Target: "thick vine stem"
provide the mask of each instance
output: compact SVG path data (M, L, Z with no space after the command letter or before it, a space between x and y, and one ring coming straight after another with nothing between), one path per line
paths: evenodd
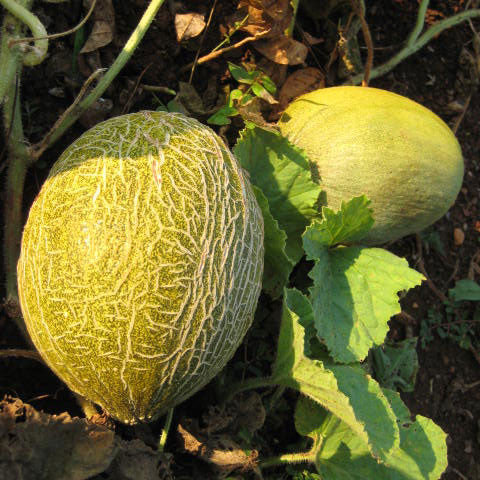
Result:
M314 452L308 451L310 452L305 452L286 454L281 455L264 459L259 462L259 466L261 469L265 468L269 468L286 464L301 463L315 463L315 456L316 456Z
M416 42L422 31L424 27L425 21L425 17L429 4L429 0L422 0L418 12L415 26L408 38L406 44L408 45L412 45Z
M42 62L47 53L48 47L48 42L46 29L37 17L33 13L28 10L29 6L25 7L16 1L14 0L0 0L0 3L3 7L24 24L28 26L35 38L34 45L33 47L19 47L25 50L25 53L23 57L23 64L29 66L35 66ZM31 7L31 2L29 2Z
M130 58L145 34L159 9L165 0L152 0L146 10L140 21L120 53L112 65L94 89L73 109L69 112L57 126L56 130L49 137L46 141L42 141L32 147L30 151L32 158L38 159L43 152L57 141L78 118L102 95L119 73Z
M16 267L20 250L21 234L23 222L22 215L22 204L24 184L27 170L31 162L27 147L25 143L21 118L20 97L20 92L16 85L12 83L7 93L3 111L5 125L10 125L10 134L7 142L9 154L8 163L4 217L5 221L4 256L5 267L7 303L12 304L18 304L17 280ZM16 317L15 319L20 329L25 333L26 329L22 317Z
M2 104L7 91L14 81L17 72L21 63L22 53L19 46L10 47L10 41L20 36L22 32L23 26L22 22L8 12L5 16L0 34L1 35L0 56L0 104ZM21 0L21 5L27 9L31 7L33 0ZM0 6L3 2L0 0Z
M459 24L467 20L480 17L480 9L475 9L467 10L438 22L426 30L422 35L415 38L420 32L423 27L423 22L424 14L420 21L420 16L426 7L425 2L420 5L419 18L415 27L406 43L405 47L401 50L388 61L372 70L370 75L370 79L379 77L389 72L404 60L422 48L434 38L442 32ZM352 84L357 85L361 83L364 75L363 73L353 77L344 84ZM421 21L421 25L418 23Z

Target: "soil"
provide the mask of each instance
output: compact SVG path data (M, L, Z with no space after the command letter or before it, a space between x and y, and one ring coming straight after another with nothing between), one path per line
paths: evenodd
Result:
M407 294L402 300L403 314L392 319L390 337L396 340L419 335L428 315L437 315L448 333L451 323L473 320L475 305L469 304L452 314L448 312L443 300L457 280L468 278L479 281L480 273L474 262L480 263L480 212L478 203L480 191L480 96L478 85L480 58L474 47L474 30L480 33L480 21L466 22L441 34L419 52L410 57L385 76L371 81L369 85L397 92L421 103L440 115L457 133L465 158L465 180L456 205L421 238L408 237L388 246L391 251L407 258L412 267L425 270L430 280ZM447 432L449 466L442 480L480 479L480 346L478 324L472 324L472 348L464 349L449 334L443 339L432 329L433 339L423 347L419 341L418 350L420 366L414 393L402 394L413 415L420 414L431 418ZM181 45L177 42L171 13L165 4L132 59L104 95L104 101L82 118L29 170L25 190L25 213L33 200L54 161L62 150L92 124L104 118L144 108L157 108L159 99L166 104L173 97L164 93L152 94L139 87L140 83L178 89L178 81L188 82L190 69L186 68L201 46L201 55L210 52L222 39L221 30L226 18L235 11L236 2L218 0L207 35ZM37 68L25 68L22 84L24 124L27 138L32 142L40 140L47 130L71 103L85 79L95 68L108 66L118 53L148 3L142 0L114 3L116 24L114 39L110 44L87 55L81 55L76 69L72 70L73 35L51 42L49 57ZM7 394L20 398L40 410L57 414L67 410L72 416L82 414L72 395L54 375L40 363L24 358L0 359L0 398ZM415 22L418 2L414 0L373 0L368 3L368 21L375 47L375 65L391 57L406 39ZM227 85L235 85L227 70L226 61L260 63L263 56L248 44L196 68L192 84L210 105L215 105ZM275 325L255 325L230 365L231 372L243 375L267 373L274 348ZM294 401L294 393L287 393L282 403L258 434L261 455L279 454L278 446L299 443L289 414L282 415ZM67 4L36 3L35 11L50 31L63 31L76 24L83 14L80 0L73 0ZM303 31L324 41L311 48L305 64L325 71L331 52L332 38L328 36L323 23L300 9L297 23ZM173 422L185 417L198 419L214 399L215 383L179 407ZM209 478L212 470L187 455L175 455L175 478ZM0 348L27 348L25 342L3 308L0 312ZM428 20L431 24L464 9L469 2L462 0L430 1ZM191 0L177 3L178 9L208 14L211 7ZM117 426L125 439L143 435L130 428ZM236 137L235 125L223 132L230 141ZM342 82L333 75L327 75L327 85ZM477 62L477 76L473 75L469 55ZM264 307L270 311L279 308L263 299ZM3 157L0 163L3 187L5 171ZM455 229L460 229L465 236L460 241ZM246 34L236 33L233 41L243 38ZM279 470L277 476L267 478L288 478ZM154 435L162 425L153 425ZM299 67L290 66L286 72L292 72ZM209 115L197 115L204 122Z

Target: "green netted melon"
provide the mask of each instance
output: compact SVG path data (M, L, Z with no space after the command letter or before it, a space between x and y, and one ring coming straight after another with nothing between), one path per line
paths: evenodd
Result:
M18 284L22 310L30 336L44 360L71 389L103 407L111 415L125 424L154 419L198 390L213 378L232 356L250 326L260 291L263 268L263 219L248 180L234 157L211 129L184 115L158 112L141 112L110 119L92 128L67 148L53 167L30 211L23 235L18 271Z
M362 241L368 244L381 244L424 229L443 216L454 202L462 184L464 166L460 146L451 130L441 119L429 110L409 99L387 91L373 88L346 86L321 89L299 97L286 109L279 122L280 131L306 153L312 163L312 175L323 188L325 195L325 204L334 209L339 209L342 201L364 194L371 200L375 223L372 229Z

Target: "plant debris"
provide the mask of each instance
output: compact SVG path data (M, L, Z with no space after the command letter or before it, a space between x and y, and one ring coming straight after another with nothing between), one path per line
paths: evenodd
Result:
M94 23L90 34L79 53L87 53L95 51L109 44L113 40L115 29L115 12L112 4L112 0L98 0L92 15ZM88 9L91 5L93 0L86 0L85 2Z
M87 479L104 471L110 464L118 451L114 432L104 427L90 423L84 419L70 417L67 413L52 415L37 411L31 406L16 398L6 397L0 404L0 478L11 480L80 480ZM8 472L9 476L5 478L1 472Z
M189 13L181 14L177 13L175 16L175 27L177 42L181 42L186 41L199 35L204 29L206 25L205 19L203 14L197 13Z

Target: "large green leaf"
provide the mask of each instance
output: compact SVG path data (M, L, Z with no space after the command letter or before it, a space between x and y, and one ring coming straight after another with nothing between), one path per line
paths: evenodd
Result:
M398 293L421 283L423 276L414 270L409 268L406 260L402 259L383 249L375 248L341 246L329 249L324 242L327 219L320 222L314 221L306 230L303 236L304 246L308 259L316 261L309 275L315 281L310 290L310 294L314 312L314 321L318 336L324 341L334 359L339 362L348 363L363 360L371 347L382 344L388 331L388 322L391 317L401 311Z
M257 187L253 185L253 190L263 215L264 221L264 237L265 253L264 262L263 289L274 299L278 298L282 293L288 281L289 276L293 268L293 263L288 257L285 252L286 242L287 237L284 231L279 228L278 223L273 217L270 212L268 201L261 190Z
M336 365L327 355L321 360L310 359L305 354L305 331L301 324L302 317L312 316L312 307L308 299L297 289L285 290L282 320L278 344L277 358L274 366L272 378L274 383L293 388L313 399L345 422L378 460L384 460L392 450L398 447L399 435L394 415L387 400L384 396L379 385L358 365Z
M316 205L322 187L312 182L309 162L304 153L277 132L257 127L244 129L233 151L243 167L249 172L251 182L262 190L268 201L272 215L279 223L280 228L285 231L288 237L286 250L287 254L296 264L303 255L301 236L311 219L319 216Z
M314 441L313 450L316 455L315 464L323 480L363 480L367 479L384 480L438 480L447 465L446 435L433 421L418 415L415 421L410 421L410 414L397 393L389 390L383 390L397 417L400 433L400 446L391 452L383 464L378 463L371 455L366 446L356 434L343 422L307 398L299 398L295 414L295 425L299 433L311 437Z
M336 212L327 207L322 207L322 221L318 222L316 228L310 232L310 236L303 239L305 249L315 249L319 247L328 247L340 244L349 244L357 242L370 230L374 223L372 211L369 207L371 202L364 196L354 198L347 202L342 201L340 211Z

